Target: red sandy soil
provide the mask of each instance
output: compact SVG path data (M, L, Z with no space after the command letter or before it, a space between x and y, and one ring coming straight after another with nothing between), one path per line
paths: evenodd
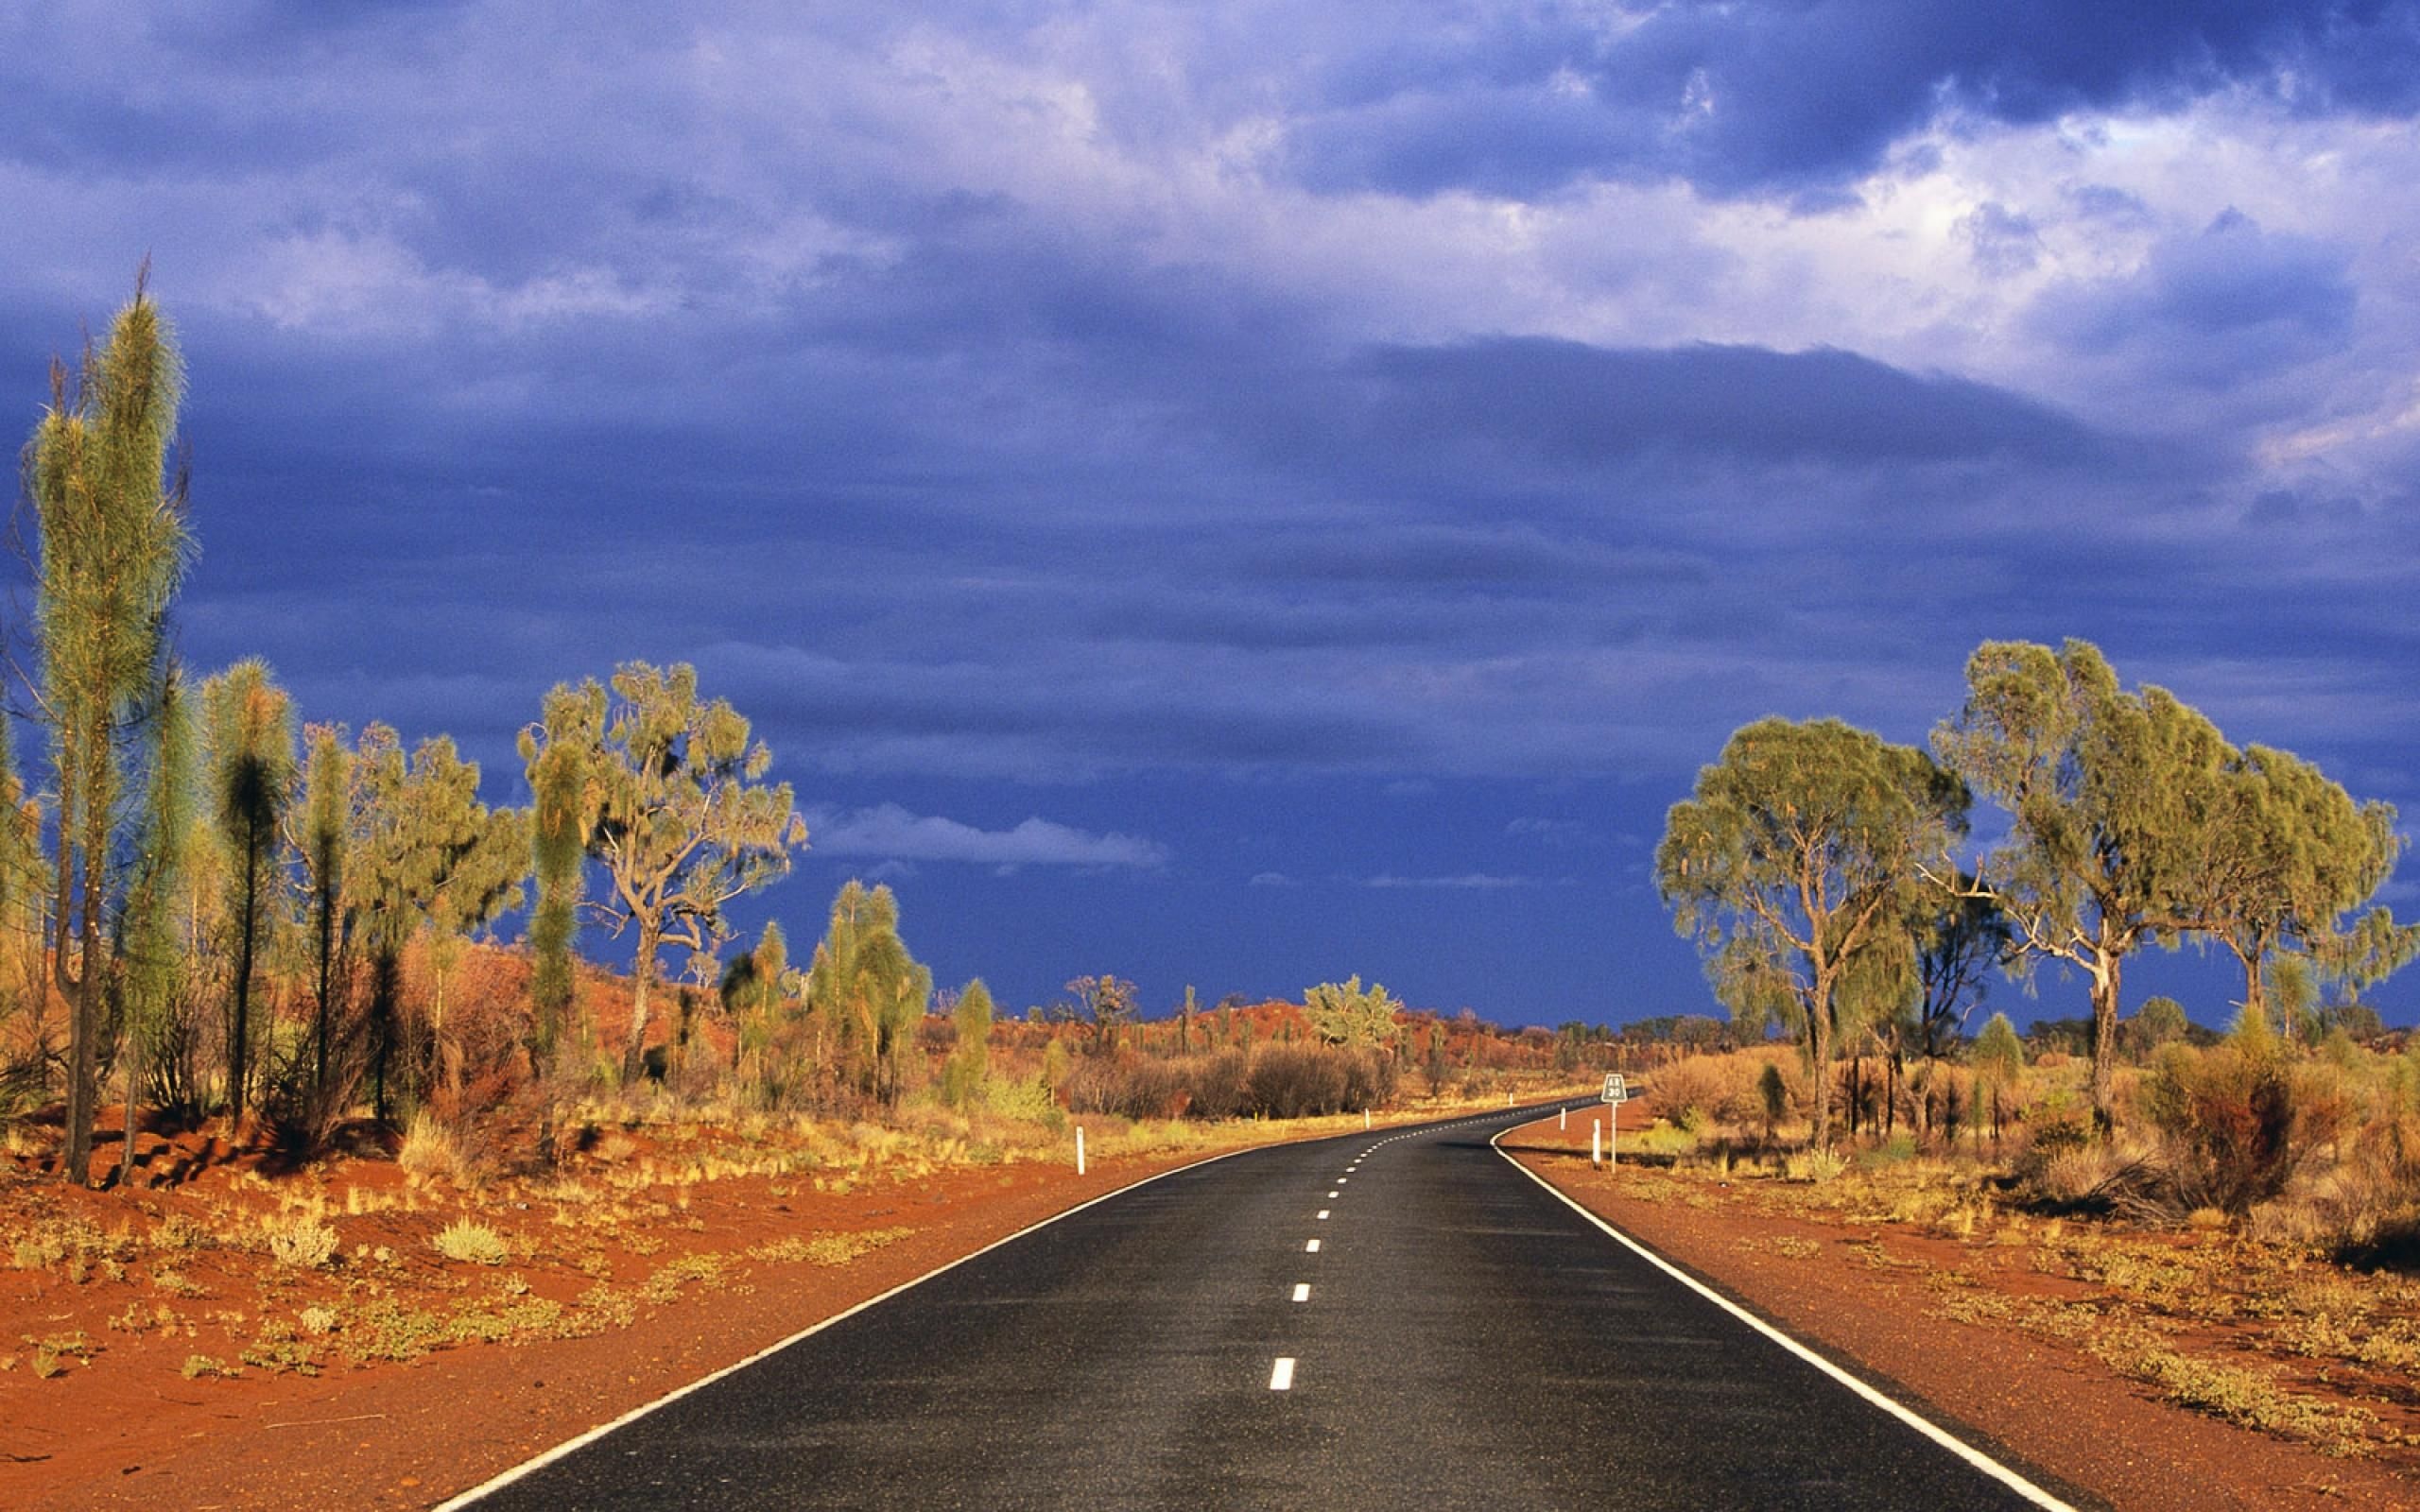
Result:
M239 1377L184 1378L181 1366L199 1348L233 1362L236 1349L205 1330L199 1339L111 1332L102 1318L153 1294L134 1279L77 1283L26 1272L0 1272L0 1320L18 1363L0 1377L0 1505L23 1507L302 1507L431 1504L587 1429L1005 1235L1141 1177L1201 1158L1191 1154L1093 1161L1084 1178L1062 1164L1027 1163L940 1171L910 1182L879 1181L842 1197L803 1190L776 1202L755 1177L698 1188L694 1208L710 1225L702 1237L662 1224L654 1231L677 1242L648 1263L656 1265L683 1252L677 1240L701 1238L697 1247L733 1254L765 1239L912 1227L912 1234L838 1267L802 1262L739 1262L722 1290L642 1308L633 1323L582 1337L441 1349L410 1364L335 1365L320 1377L246 1367ZM34 1205L75 1206L107 1228L125 1215L121 1198L0 1176L0 1203L12 1217ZM19 1342L80 1328L102 1350L88 1366L70 1360L54 1379L37 1379ZM434 1229L439 1215L379 1214L373 1219L331 1218L346 1241L412 1225ZM193 1263L188 1278L243 1307L243 1278ZM540 1296L550 1290L532 1267L522 1267Z
M1618 1228L1723 1291L1794 1336L1894 1387L1893 1394L1934 1418L1979 1432L2018 1467L2118 1507L2152 1512L2280 1508L2311 1503L2367 1508L2420 1508L2420 1479L2408 1451L2377 1459L2343 1459L2166 1402L2085 1352L1993 1321L1970 1323L1944 1316L1924 1275L1934 1268L1977 1268L1977 1254L1960 1242L1893 1224L1831 1223L1721 1199L1700 1203L1641 1199L1623 1191L1640 1180L1638 1168L1591 1169L1590 1115L1560 1130L1551 1119L1507 1133L1502 1146L1524 1164ZM1992 1257L1992 1284L2013 1291L2059 1296L2060 1280L2033 1272L2018 1260Z

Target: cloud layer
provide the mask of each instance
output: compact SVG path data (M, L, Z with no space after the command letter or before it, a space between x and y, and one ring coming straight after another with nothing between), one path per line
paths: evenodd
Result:
M1313 4L683 9L677 23L534 3L330 9L261 2L206 13L74 3L0 18L0 376L30 426L50 354L108 316L145 253L188 353L200 566L179 614L196 662L267 654L311 715L455 731L512 797L511 737L549 685L633 657L689 662L759 723L838 861L947 863L917 880L961 928L1019 961L1046 926L1140 953L1191 948L1145 903L1096 898L1077 921L998 915L978 868L1105 868L1136 886L1224 888L1187 906L1275 988L1366 966L1411 931L1464 928L1424 909L1572 906L1568 930L1512 964L1483 942L1435 955L1437 995L1503 993L1594 1014L1599 936L1628 940L1664 993L1697 989L1634 868L1566 887L1515 888L1559 834L1646 833L1733 726L1766 713L1837 713L1914 740L1955 701L1963 654L1985 636L2098 639L2126 675L2172 686L2239 737L2301 749L2367 795L2420 803L2408 606L2419 586L2420 6L2344 5L1414 6L1387 25ZM1343 809L1270 833L1240 795L1314 789ZM1323 942L1281 915L1325 877L1421 884L1343 887ZM938 816L1046 814L1004 830Z

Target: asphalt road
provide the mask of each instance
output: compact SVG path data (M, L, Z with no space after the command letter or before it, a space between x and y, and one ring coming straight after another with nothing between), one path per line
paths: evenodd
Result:
M1489 1136L1536 1113L1525 1110L1425 1128L1257 1150L1177 1172L1028 1234L679 1400L487 1495L479 1508L765 1507L1070 1508L1481 1506L1492 1508L1987 1508L2032 1504L1626 1250L1488 1147Z

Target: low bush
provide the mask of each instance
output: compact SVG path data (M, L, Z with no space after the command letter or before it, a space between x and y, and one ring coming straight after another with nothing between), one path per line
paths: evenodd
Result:
M431 1243L440 1254L453 1261L488 1265L501 1264L510 1255L504 1239L488 1227L462 1217L432 1237Z
M2169 1184L2181 1208L2213 1207L2238 1217L2282 1192L2308 1145L2297 1137L2293 1068L2273 1054L2248 1054L2232 1043L2203 1050L2172 1043L2163 1047L2141 1092L2145 1114L2166 1139Z
M340 1248L339 1237L334 1228L306 1214L286 1223L271 1222L267 1228L269 1253L279 1263L303 1269L317 1269L330 1264Z

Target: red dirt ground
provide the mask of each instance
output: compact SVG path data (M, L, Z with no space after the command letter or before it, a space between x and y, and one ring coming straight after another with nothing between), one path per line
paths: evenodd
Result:
M2379 1461L2341 1459L2169 1403L2090 1355L2008 1327L1942 1317L1923 1275L1963 1259L1959 1242L1877 1224L1839 1225L1751 1211L1743 1204L1644 1201L1623 1194L1624 1171L1591 1170L1588 1120L1575 1116L1564 1130L1549 1119L1507 1133L1502 1145L1522 1163L1620 1229L1729 1294L1796 1337L1897 1387L1896 1395L1932 1416L1978 1429L2017 1464L2129 1512L2214 1512L2218 1509L2271 1509L2314 1503L2364 1508L2420 1508L2420 1483ZM1994 1278L2012 1290L2054 1288L2054 1280L2011 1265ZM1772 1252L1776 1239L1796 1245L1789 1259Z
M135 1507L233 1508L431 1504L576 1434L1019 1228L1139 1177L1200 1156L1097 1160L1081 1179L1063 1164L1029 1163L942 1171L907 1184L881 1182L841 1197L804 1192L775 1203L759 1179L726 1183L753 1194L700 1189L695 1211L708 1217L712 1247L728 1253L771 1237L912 1227L912 1234L838 1267L800 1261L748 1263L716 1295L645 1308L631 1325L577 1338L441 1349L414 1362L336 1367L317 1377L247 1369L238 1378L184 1379L181 1367L196 1345L188 1337L124 1336L87 1320L136 1296L133 1283L95 1279L78 1286L26 1272L0 1272L0 1317L14 1339L79 1326L103 1350L89 1367L71 1362L54 1379L38 1379L22 1359L0 1378L0 1505L31 1508ZM112 1194L67 1192L19 1177L9 1205L74 1203L106 1225L123 1211ZM194 1264L188 1280L240 1301L239 1280ZM387 1212L375 1220L337 1219L349 1247L365 1223L401 1218Z

